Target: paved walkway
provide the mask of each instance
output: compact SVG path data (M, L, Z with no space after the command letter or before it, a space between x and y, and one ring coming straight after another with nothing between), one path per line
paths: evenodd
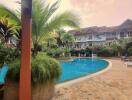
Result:
M121 60L113 58L109 59L106 59L112 62L112 68L107 71L106 72L92 78L90 78L75 84L70 86L65 86L56 90L55 96L54 96L53 100L132 100L132 68L129 67L129 68L125 66L124 62L121 61Z

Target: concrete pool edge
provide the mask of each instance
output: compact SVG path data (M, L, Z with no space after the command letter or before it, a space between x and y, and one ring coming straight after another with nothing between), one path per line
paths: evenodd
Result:
M98 72L94 73L90 75L88 75L75 79L62 83L57 84L56 83L55 88L60 88L65 86L69 86L79 82L87 79L90 78L94 77L103 73L109 70L112 66L112 62L108 60L104 59L101 59L107 61L109 63L107 67L107 68L104 69Z

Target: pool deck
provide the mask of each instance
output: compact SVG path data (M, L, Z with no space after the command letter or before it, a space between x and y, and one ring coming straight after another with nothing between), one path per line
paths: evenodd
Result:
M63 87L57 88L53 100L132 100L132 67L126 67L125 63L118 58L109 58L105 59L108 60L112 63L112 67L108 70L100 74L93 77L88 78L79 82L69 85L63 85Z

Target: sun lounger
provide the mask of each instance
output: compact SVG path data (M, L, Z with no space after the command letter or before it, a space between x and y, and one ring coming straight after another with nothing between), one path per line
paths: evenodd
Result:
M122 56L121 59L122 60L126 62L128 62L132 60L131 57Z
M132 67L132 62L128 62L126 63L128 67Z
M6 64L4 65L3 66L0 70L0 85L5 83L5 78L9 68L8 67Z
M0 100L2 100L3 99L4 91L5 78L7 74L8 70L9 69L7 65L6 64L1 68L0 69Z

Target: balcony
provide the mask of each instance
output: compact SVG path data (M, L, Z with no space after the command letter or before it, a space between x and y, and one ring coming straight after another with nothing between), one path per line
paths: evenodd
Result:
M96 42L101 41L105 41L106 39L106 37L104 36L94 36L90 38L89 37L87 38L80 38L82 37L76 38L76 42L94 42L98 41Z

